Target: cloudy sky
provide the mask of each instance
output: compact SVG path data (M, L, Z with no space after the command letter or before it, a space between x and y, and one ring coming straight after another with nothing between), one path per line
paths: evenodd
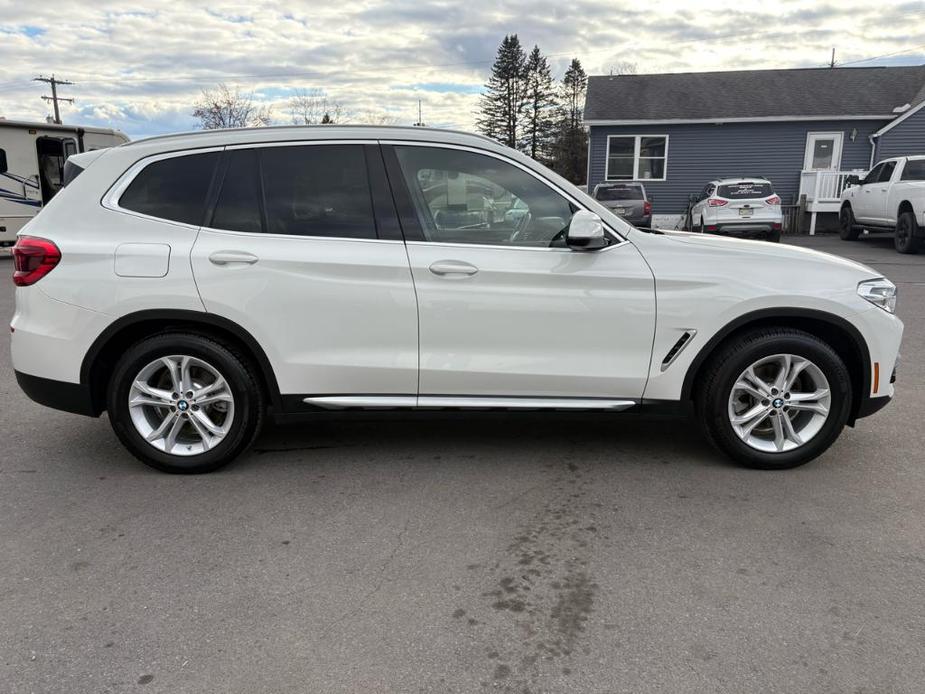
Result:
M322 90L355 118L384 115L400 125L415 122L420 98L427 124L471 129L478 98L499 42L506 33L517 33L525 45L539 44L559 78L571 57L579 57L589 74L604 74L619 63L634 63L639 73L820 66L828 63L832 45L839 63L860 65L925 64L925 1L855 0L700 1L548 0L368 0L293 2L206 3L201 5L170 0L150 0L134 4L104 0L0 0L0 117L42 120L50 109L40 98L48 87L30 79L53 73L76 84L60 90L77 103L62 106L64 121L120 128L133 137L194 128L190 110L200 91L222 81L254 93L256 99L272 105L275 122L290 123L286 100L298 89Z

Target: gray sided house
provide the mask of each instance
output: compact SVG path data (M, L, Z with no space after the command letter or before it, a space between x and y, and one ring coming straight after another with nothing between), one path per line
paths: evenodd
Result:
M867 170L880 158L925 153L925 66L904 67L825 68L608 76L590 76L584 118L589 131L588 188L608 180L642 180L653 199L654 225L680 226L691 194L698 193L710 179L733 176L766 176L786 203L797 203L804 194L814 229L819 212L835 223L839 196L849 175Z

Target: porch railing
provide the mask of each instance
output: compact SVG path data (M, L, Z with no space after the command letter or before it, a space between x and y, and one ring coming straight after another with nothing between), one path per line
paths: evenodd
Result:
M864 170L854 171L802 171L800 182L800 195L806 195L807 203L837 203L846 185L847 178L852 175L862 175Z

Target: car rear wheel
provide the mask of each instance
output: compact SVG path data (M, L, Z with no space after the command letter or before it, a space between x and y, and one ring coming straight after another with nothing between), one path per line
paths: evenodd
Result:
M855 241L859 236L860 230L856 225L852 210L849 205L845 205L840 209L839 220L839 231L841 240Z
M845 425L851 408L852 396L850 377L844 362L829 345L813 335L798 330L770 328L746 333L732 340L713 358L700 384L698 410L702 425L710 441L740 465L762 469L787 469L806 463L824 452L836 439Z
M918 226L914 214L908 211L900 214L898 219L894 237L894 244L897 251L903 254L913 254L917 253L921 245L921 240L917 238Z
M212 471L229 463L249 445L258 432L263 420L265 406L258 383L247 360L227 346L204 336L183 333L161 335L146 339L130 348L118 362L111 377L107 395L108 412L114 431L125 446L141 461L157 469L172 473L200 473Z

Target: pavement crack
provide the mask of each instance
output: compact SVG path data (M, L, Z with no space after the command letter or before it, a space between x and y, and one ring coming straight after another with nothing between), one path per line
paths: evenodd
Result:
M369 600L380 591L385 581L385 573L403 545L405 535L411 519L405 521L403 526L396 536L392 549L389 554L380 565L373 587L360 598L355 607L345 612L326 626L319 634L319 638L324 638L337 626L353 618L361 612Z

